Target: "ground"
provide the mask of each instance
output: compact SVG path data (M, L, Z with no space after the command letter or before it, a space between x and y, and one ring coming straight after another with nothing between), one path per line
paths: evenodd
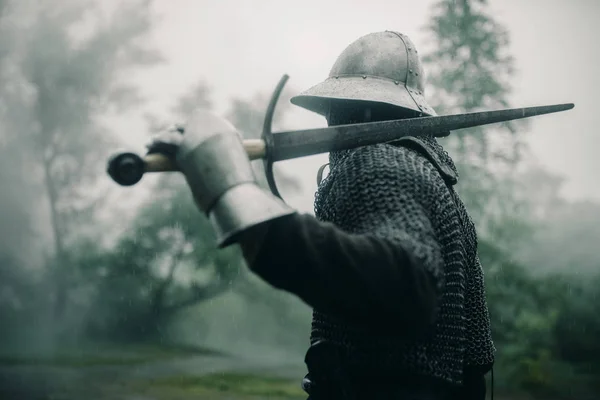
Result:
M195 399L218 400L249 400L253 399L298 400L307 398L298 385L304 372L302 365L287 362L250 359L217 353L195 348L167 346L136 346L121 350L103 347L84 351L66 351L50 356L3 355L0 359L0 400L77 400L81 399L98 400L184 400Z
M176 346L138 346L123 348L99 347L82 351L66 351L50 356L0 355L0 399L7 400L188 400L196 399L211 400L305 400L306 396L300 388L299 383L305 371L299 360L284 361L280 360L259 360L233 356L195 348ZM526 400L526 397L495 397L500 400Z

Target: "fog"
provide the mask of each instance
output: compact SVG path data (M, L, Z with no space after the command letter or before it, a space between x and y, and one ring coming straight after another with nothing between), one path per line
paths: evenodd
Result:
M434 15L455 24L458 34L474 27L439 10L438 3L464 12L466 3L487 22L476 29L505 28L510 42L497 46L513 59L477 72L489 80L508 81L508 90L491 95L493 104L508 103L512 108L574 102L574 110L530 119L510 135L505 126L456 132L442 141L460 168L459 190L477 226L493 330L499 353L497 386L506 400L525 394L541 399L563 398L591 396L597 388L600 326L590 305L597 299L600 273L600 186L597 181L600 114L595 112L599 50L595 42L600 4L596 1L403 1L341 2L308 0L298 3L271 0L210 2L186 0L127 1L65 0L50 2L0 0L0 275L0 398L36 398L213 399L306 398L297 387L305 371L303 356L309 344L311 309L295 296L272 288L249 271L235 246L220 251L206 217L195 207L185 181L176 173L152 174L133 187L119 187L105 174L107 156L123 147L142 155L151 136L173 122L184 122L194 106L207 107L226 117L247 138L258 138L269 97L283 73L292 76L278 105L273 128L277 131L325 126L324 118L289 104L290 97L324 80L339 53L354 39L371 32L394 29L410 36L422 55L433 53L443 41L432 27ZM275 174L285 202L302 212L312 213L317 171L329 158L325 154L277 163ZM426 86L429 102L440 109L467 113L462 88L469 88L469 75L459 70L457 82ZM444 63L435 60L425 64L426 75L434 78L439 71L456 69L469 60L459 51ZM524 152L518 162L492 160L482 149L486 146ZM254 165L261 186L267 187L260 161ZM477 51L467 34L459 50ZM477 92L483 106L487 93Z
M326 77L337 56L353 39L370 32L389 29L398 30L408 35L420 50L431 46L423 29L432 1L372 1L367 5L361 2L307 1L290 6L287 2L263 1L248 3L227 0L209 4L187 0L175 0L170 2L155 2L155 8L163 17L154 34L157 44L166 56L168 63L141 74L139 78L155 112L159 112L170 99L185 91L186 87L201 76L216 88L217 109L223 110L231 97L245 96L274 87L281 75L287 72L291 77L289 85L300 91L318 83ZM562 194L571 199L600 198L600 189L594 173L599 166L593 151L600 143L594 128L600 124L595 108L595 94L593 88L600 86L595 66L600 58L600 51L595 44L596 18L600 11L600 4L592 0L563 1L553 0L534 0L526 2L508 0L490 2L490 9L496 19L509 30L511 37L510 53L516 58L516 73L512 78L513 91L511 98L514 107L573 102L577 107L567 114L535 119L526 134L535 156L544 167L567 178ZM293 205L308 209L316 186L314 175L323 157L302 161L313 168L296 168L297 163L288 162L289 168L305 185L306 196ZM302 128L324 125L324 119L301 109L295 109L289 119L290 128ZM138 125L133 125L123 137L135 146L144 141L144 128ZM219 40L202 40L216 32ZM297 171L307 171L305 177Z

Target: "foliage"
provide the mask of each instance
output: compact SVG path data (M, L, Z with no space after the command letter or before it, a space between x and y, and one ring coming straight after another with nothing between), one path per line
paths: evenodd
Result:
M97 290L94 316L90 323L96 334L115 335L123 339L156 338L167 326L170 318L182 309L210 299L229 289L237 276L242 261L236 248L218 249L212 228L207 218L198 211L185 184L169 175L162 180L161 190L140 209L130 229L120 239L115 249L92 262L87 273L93 274Z
M435 3L426 30L434 46L422 59L426 67L428 81L427 96L436 110L442 114L479 111L509 107L510 81L514 74L514 61L509 52L509 33L493 18L488 10L488 2L484 0L440 0ZM505 247L511 246L517 235L524 237L527 233L523 221L527 215L527 207L520 199L512 195L518 189L511 177L523 147L516 128L524 128L523 122L508 122L491 127L485 126L462 130L443 140L443 144L453 155L461 176L460 191L482 234L488 234L496 240L506 240Z
M184 181L173 173L160 177L112 248L100 240L100 208L108 196L99 179L106 152L113 142L103 118L109 114L131 110L143 100L126 79L132 71L154 65L160 59L143 41L152 25L147 2L119 4L113 14L103 15L99 2L60 0L60 6L31 1L0 0L0 183L11 190L0 190L0 340L10 350L21 344L33 354L56 326L76 331L79 325L65 322L85 314L86 333L98 338L163 341L176 321L189 330L191 319L195 333L215 326L214 314L226 314L223 309L204 314L212 303L227 298L237 314L240 347L262 338L271 347L305 346L309 310L290 294L275 290L245 269L237 247L217 250L213 231L206 217L199 212ZM600 237L600 206L594 202L568 202L560 197L560 179L540 169L517 173L523 146L518 131L527 125L513 123L458 132L443 143L456 158L461 175L460 190L480 230L479 254L485 273L494 339L497 347L496 382L500 387L568 398L594 398L600 379L600 326L595 309L600 293L599 259L596 247ZM510 81L515 71L507 31L492 17L487 0L441 0L436 2L428 29L434 47L424 58L429 75L428 97L440 114L510 107ZM230 395L293 397L302 393L283 381L228 374L205 377L175 377L157 380L145 389L172 394L180 390L210 396ZM115 355L104 348L102 356L79 357L57 353L42 357L4 357L3 363L71 367L125 365L176 357L144 349L145 357L129 356L121 348ZM259 138L269 95L260 93L245 99L233 98L226 116L248 138ZM212 89L202 79L176 100L168 113L180 122L197 106L212 108ZM275 115L274 130L284 125L289 93L285 93ZM293 178L277 173L277 183L290 190L299 188ZM152 132L165 128L155 118L147 118ZM255 165L260 184L266 187L262 165ZM185 347L176 355L200 353Z
M529 167L524 173L518 172L524 148L518 129L527 126L522 123L506 123L494 128L481 127L454 133L444 144L454 156L461 175L459 190L476 222L479 235L479 255L486 274L486 286L494 339L498 350L496 365L497 384L504 388L525 390L534 394L584 398L593 392L591 384L599 377L597 345L594 341L600 331L592 312L599 284L585 283L574 272L590 271L599 265L595 246L600 235L598 204L569 204L560 198L559 191L561 180L543 170ZM433 106L441 113L468 112L509 107L510 82L515 72L514 61L509 53L509 33L492 17L487 0L440 0L435 3L427 30L435 45L424 58L428 73L429 99L435 99Z
M129 110L141 101L136 89L124 80L125 75L141 67L152 65L160 60L156 52L146 46L144 39L151 26L152 20L147 2L131 2L119 5L112 15L104 15L98 2L63 0L60 5L31 1L6 1L0 21L0 125L2 129L2 167L5 162L12 163L0 176L4 187L15 186L14 194L0 196L3 207L3 236L10 236L13 228L22 245L14 248L2 249L24 266L30 266L29 282L36 285L36 295L28 299L41 315L29 319L48 318L50 323L45 329L57 328L55 334L71 329L79 293L87 283L76 280L80 241L93 240L96 212L107 194L99 191L98 178L105 174L96 166L102 163L112 142L109 130L101 118L108 113L117 113ZM14 301L20 296L9 295ZM14 249L21 252L17 258Z
M561 358L572 363L579 368L588 372L600 374L600 366L598 362L600 358L600 344L598 340L600 333L600 322L597 317L597 301L600 296L600 275L596 272L596 276L583 282L575 281L566 288L566 294L568 298L558 316L553 332L557 341L558 348Z
M241 294L255 301L259 298L272 299L268 287L259 285L245 274L240 274L243 261L236 246L223 249L217 249L213 230L206 217L202 215L194 204L188 187L182 177L170 175L162 176L153 188L153 195L137 213L130 229L119 239L116 247L108 253L104 252L90 262L88 272L92 275L86 280L95 282L94 318L88 323L96 335L131 339L164 337L179 311L211 299L234 287L238 288ZM252 101L234 100L228 118L247 136L260 131L258 124L263 118L264 109L258 109L262 96L256 95ZM211 90L202 80L176 100L170 112L176 121L183 121L197 107L212 108ZM165 128L158 118L146 116L151 131L157 132ZM275 123L279 122L283 114L279 111ZM293 180L287 179L282 182L287 185ZM277 304L284 305L286 301L280 300ZM265 174L257 170L257 177Z

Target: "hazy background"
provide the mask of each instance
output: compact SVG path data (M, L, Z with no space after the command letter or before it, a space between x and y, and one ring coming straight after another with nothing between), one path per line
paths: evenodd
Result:
M458 189L476 223L498 358L495 377L498 393L506 399L595 399L600 391L600 325L595 306L600 295L600 188L596 183L599 114L593 109L600 78L596 75L599 1L492 1L472 0L402 1L222 1L160 0L150 1L0 0L0 398L17 399L78 398L121 399L305 399L299 388L310 327L311 310L292 295L275 290L248 272L236 247L217 251L213 230L194 205L182 177L172 173L147 176L135 187L119 187L105 174L106 157L122 146L141 154L151 135L173 122L183 122L195 106L209 107L229 119L246 138L258 138L270 93L284 72L292 76L276 110L275 131L325 126L323 118L291 105L288 98L324 80L341 50L364 33L393 29L409 35L424 58L428 100L441 114L573 102L574 110L515 123L456 132L442 142L458 164L461 177ZM301 211L312 212L318 167L327 162L327 154L278 163L275 176L286 201ZM259 163L255 166L260 185L267 186Z
M225 0L209 4L190 0L173 0L168 2L156 1L155 8L162 18L154 33L156 43L168 60L166 64L140 74L138 78L150 100L148 106L158 114L172 98L186 91L187 86L202 76L214 87L217 110L223 110L231 97L246 97L253 93L274 87L281 75L286 73L292 76L288 84L298 91L306 89L326 78L337 56L353 39L370 32L385 30L398 30L408 35L419 49L428 49L427 37L422 29L433 1L371 1L367 4L363 2L307 1L300 3L269 1L243 2ZM599 167L594 150L600 146L600 138L595 129L600 123L600 115L595 112L595 88L600 86L600 78L595 68L600 52L596 43L597 17L600 13L600 3L592 0L556 1L531 0L526 2L508 0L490 2L490 10L496 19L508 29L512 39L510 49L516 60L517 74L512 78L513 92L510 97L514 107L573 102L577 106L567 114L534 119L526 133L534 155L544 167L567 178L562 194L570 198L599 198L600 191L595 172ZM302 180L306 195L294 205L309 208L316 185L314 175L324 157L315 157L310 168L294 168L294 162L288 162L287 170ZM324 119L296 107L287 116L291 128L324 125ZM138 145L144 141L144 127L133 123L129 129L120 135L133 145Z

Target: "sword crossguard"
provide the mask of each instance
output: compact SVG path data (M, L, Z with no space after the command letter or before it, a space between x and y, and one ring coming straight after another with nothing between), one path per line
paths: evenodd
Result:
M277 103L289 76L286 74L282 76L273 93L266 111L265 117L263 125L262 138L265 144L266 152L263 162L267 181L271 192L278 197L283 200L281 195L277 187L273 171L273 144L272 121Z

